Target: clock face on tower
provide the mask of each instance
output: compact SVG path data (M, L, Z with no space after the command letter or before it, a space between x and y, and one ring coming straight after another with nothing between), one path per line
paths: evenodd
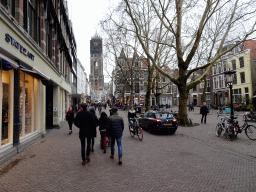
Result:
M100 39L92 39L90 42L90 50L91 54L98 53L96 54L101 54L102 52L102 40Z

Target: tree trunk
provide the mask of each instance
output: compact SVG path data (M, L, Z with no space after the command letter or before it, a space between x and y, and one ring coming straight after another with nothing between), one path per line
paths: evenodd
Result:
M187 90L186 83L182 84L182 86L178 87L180 96L179 99L179 110L178 115L179 125L186 126L184 125L188 125L187 108L188 91Z
M156 93L155 97L156 95L156 104L159 108L160 106L160 96L161 94L160 93Z
M207 85L206 82L206 76L203 81L204 81L204 87L202 96L201 105L204 101L205 103L205 94Z
M148 78L147 83L148 81L147 88L147 89L145 101L145 111L151 110L150 109L150 100L151 96L152 82L152 71L149 64L150 64L149 58L148 60L147 58L148 66Z

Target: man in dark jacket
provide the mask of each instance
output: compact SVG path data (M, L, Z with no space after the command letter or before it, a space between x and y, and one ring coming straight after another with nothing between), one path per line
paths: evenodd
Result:
M113 159L114 159L115 147L115 140L117 143L118 149L119 163L121 166L122 162L122 138L124 127L124 122L122 117L118 116L117 111L119 110L116 108L112 108L110 112L111 114L111 116L109 118L109 131L111 138L111 154L110 158Z
M79 132L79 136L81 143L81 153L83 162L81 163L84 165L86 164L86 158L88 162L90 162L90 157L89 159L90 151L90 145L92 134L93 127L95 127L95 123L96 124L93 117L91 113L86 110L87 109L87 105L85 104L82 105L83 110L77 113L77 114L74 120L74 124L80 129ZM87 147L86 154L87 158L86 157L85 159L85 141L87 137Z

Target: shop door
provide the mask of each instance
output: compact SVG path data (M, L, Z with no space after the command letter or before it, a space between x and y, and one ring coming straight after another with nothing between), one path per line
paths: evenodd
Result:
M53 86L51 85L47 85L46 88L46 127L48 128L52 128L53 126Z

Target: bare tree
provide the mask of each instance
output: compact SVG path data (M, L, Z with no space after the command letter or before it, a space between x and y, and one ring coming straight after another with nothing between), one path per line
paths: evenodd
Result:
M126 7L126 11L132 22L134 31L146 55L154 67L163 75L170 79L173 83L177 85L180 94L179 101L179 118L181 124L188 124L186 102L188 98L188 91L196 85L203 81L210 71L212 67L219 58L247 39L252 37L255 32L255 0L175 0L150 0L141 2L140 0L124 0ZM176 79L158 65L156 54L157 50L160 45L171 48L168 56L174 58L170 64L177 67L179 71L179 75ZM152 9L150 13L154 16L154 21L147 28L152 29L156 29L155 26L164 26L161 30L155 30L155 36L146 36L144 32L144 27L149 23L143 24L141 22L143 16L138 11L145 3ZM191 82L187 82L197 70L204 70L203 74L198 77ZM205 60L200 62L200 65L196 65L199 56ZM224 50L224 46L232 42L232 46ZM148 50L150 44L154 49ZM169 39L163 37L167 35ZM157 36L160 38L155 38Z
M172 57L169 56L169 52L171 51L171 47L165 45L168 41L172 41L172 37L168 36L168 32L164 27L163 23L156 24L157 15L154 11L154 7L150 4L150 0L142 0L138 1L133 2L136 7L136 10L134 10L134 14L138 17L137 21L140 27L140 33L144 43L142 46L137 35L138 31L127 13L127 6L125 2L121 2L117 8L118 9L113 10L106 20L102 23L108 24L103 27L104 31L108 33L108 37L113 38L114 35L117 41L127 41L121 45L129 47L133 47L140 56L145 58L144 61L147 67L147 87L146 96L145 100L146 110L149 110L150 106L150 98L152 91L155 95L157 99L160 93L156 91L156 86L160 87L157 85L160 75L158 71L157 73L151 59L145 54L145 49L154 59L155 65L158 65L158 68L164 69L166 63L170 63ZM126 33L117 33L113 34L113 31L122 31ZM136 43L130 39L133 38L137 40ZM149 42L149 39L154 40Z

